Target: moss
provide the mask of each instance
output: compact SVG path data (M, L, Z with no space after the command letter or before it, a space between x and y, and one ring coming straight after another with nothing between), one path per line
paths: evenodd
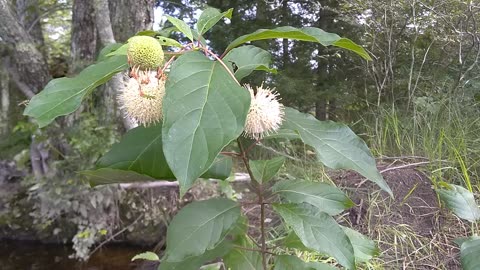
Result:
M140 68L140 70L150 70L157 69L162 63L164 58L164 54L161 46L157 39L147 36L136 36L129 39L128 45L128 55L130 66Z

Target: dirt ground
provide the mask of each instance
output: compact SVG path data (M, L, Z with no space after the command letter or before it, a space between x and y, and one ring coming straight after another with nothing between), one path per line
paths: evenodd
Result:
M418 168L410 167L390 170L386 165L378 165L380 171L385 171L382 175L392 190L395 198L391 199L387 193L379 191L378 187L354 172L343 172L332 176L334 182L345 190L356 206L350 209L344 220L353 227L378 242L381 253L378 258L385 269L441 269L450 270L461 269L459 259L459 250L453 242L454 238L463 237L469 235L467 225L446 210L439 207L437 196L427 175Z
M379 246L381 253L372 263L377 269L428 270L432 269L451 270L461 269L459 258L459 249L452 240L469 235L469 225L463 222L448 211L439 207L438 200L431 181L421 168L410 167L397 169L393 169L386 164L378 166L385 180L393 191L394 199L385 192L381 191L379 187L355 172L349 171L336 171L328 174L332 181L349 195L356 205L337 218L339 223L353 228L374 240ZM244 209L249 217L250 234L258 235L260 210L258 206L245 205ZM279 219L267 206L267 219L269 227L274 227L280 223ZM253 193L245 192L242 201L252 201L255 197Z

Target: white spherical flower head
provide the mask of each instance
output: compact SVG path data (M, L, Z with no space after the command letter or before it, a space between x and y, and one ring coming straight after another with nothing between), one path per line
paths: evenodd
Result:
M158 79L155 72L148 72L146 80L138 80L134 78L130 78L126 88L120 94L118 98L121 105L124 110L126 117L130 118L142 125L147 126L151 124L159 122L162 118L162 103L165 92L165 81L162 79Z
M257 87L256 94L249 84L244 86L249 90L251 97L251 102L249 111L247 116L244 134L253 139L258 140L272 132L278 130L283 120L284 112L284 107L278 100L278 93L267 87L263 87L263 83L260 87Z

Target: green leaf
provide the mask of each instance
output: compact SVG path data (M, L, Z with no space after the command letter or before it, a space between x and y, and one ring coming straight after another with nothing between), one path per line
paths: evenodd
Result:
M244 35L234 40L226 49L227 52L236 47L244 43L252 41L268 39L279 39L277 38L314 42L320 43L324 46L334 46L346 49L356 53L366 60L372 60L364 48L356 44L352 41L346 38L342 38L336 34L326 32L321 29L313 27L296 28L288 26L284 26L273 29L260 29L250 34Z
M147 175L156 179L175 179L175 178L169 167L163 154L162 133L162 124L160 123L148 127L140 126L128 131L123 137L120 142L113 145L109 152L106 153L97 163L97 168L109 168L134 171L141 174Z
M170 22L181 32L188 38L193 42L193 36L191 28L183 21L179 19L172 17L168 15L165 15L168 21Z
M222 13L217 9L215 8L208 8L204 10L200 16L196 26L198 31L200 35L202 35L214 26L218 21L224 17L231 19L233 8L231 8L226 11Z
M193 32L194 39L200 42L202 46L206 47L207 46L207 42L206 41L203 37L203 36L200 35L196 29L192 29L192 34Z
M157 38L162 46L169 46L182 48L183 46L177 41L173 39L167 37L159 36Z
M262 269L262 257L259 252L246 250L245 249L233 248L223 259L224 262L227 268L238 270L255 270ZM255 244L251 240L245 236L238 238L233 244L238 247L243 247L249 249L256 248Z
M460 254L461 262L463 270L476 270L480 269L480 261L479 257L480 253L480 239L476 238L463 242L460 249Z
M95 170L88 170L80 171L79 174L88 177L89 183L93 186L116 183L146 182L157 180L147 175L140 174L136 172L109 168L102 168Z
M285 139L290 140L301 139L301 138L298 133L294 130L284 129L280 128L279 130L274 133L271 133L264 137L263 136L263 140L274 139Z
M352 245L356 262L366 262L375 256L379 256L379 250L374 241L370 240L365 236L354 230L344 226L340 226L344 231L349 239ZM301 241L297 235L293 232L290 232L283 240L282 244L286 247L291 248L298 249L302 251L312 252L312 249L307 248Z
M166 251L166 257L168 262L180 262L189 257L198 256L204 253L208 250L214 249L225 237L230 230L234 228L240 217L240 206L232 200L221 198L207 200L194 202L181 209L178 213L172 220L168 228L166 242L167 246Z
M158 261L160 260L157 254L153 252L148 251L140 254L135 255L131 260L132 261L134 261L140 259L152 261Z
M261 183L265 183L272 179L277 173L283 165L285 160L283 157L278 157L268 160L249 160L249 165L254 177L257 182Z
M379 256L379 250L374 241L370 239L358 232L350 228L342 226L342 228L345 232L351 243L353 247L355 256L357 262L367 262L375 256Z
M165 37L169 37L170 36L172 32L177 31L178 31L177 27L173 26L169 27L163 28L162 29L158 31L158 34Z
M475 239L480 239L480 237L478 236L473 236L469 237L462 237L456 238L452 241L458 246L461 247L462 244L467 241Z
M67 78L67 77L51 80L42 91L33 97L26 108L23 114L34 118L39 126L41 128L52 122L56 117L70 114L79 108L84 97L96 88L110 80L113 75L124 70L128 67L126 56L114 56L85 68L80 74L73 78Z
M200 270L221 270L223 269L222 264L223 263L217 262L219 263L208 264L210 265L205 265L200 268Z
M360 138L347 126L343 124L330 121L320 121L311 115L302 113L286 106L285 111L285 118L282 129L289 129L298 132L303 142L313 147L316 151L317 156L320 161L327 166L333 169L351 169L356 171L365 177L374 182L391 196L393 195L391 190L376 167L376 163L367 146L364 141Z
M97 168L108 168L136 172L140 174L149 176L154 179L163 180L174 180L175 178L167 163L163 154L162 133L162 123L146 127L140 126L127 132L119 143L114 144L110 150L97 163ZM225 179L229 177L232 166L232 158L230 157L219 155L215 160L212 165L200 178L204 178ZM117 172L115 171L111 178L107 176L106 171L102 171L101 175L109 178L100 183L102 184L119 183L115 179ZM98 174L94 174L96 179L98 179Z
M196 256L192 256L178 262L172 262L167 260L163 260L160 264L158 270L197 270L205 263L216 259L225 256L233 247L230 241L225 239L211 250L208 250L204 253L200 255Z
M163 127L164 154L171 169L179 181L181 194L185 193L197 178L206 171L223 148L242 133L250 102L250 94L242 87L237 84L220 63L211 61L199 52L191 52L183 55L173 63L166 85L166 93L163 103L164 122Z
M305 246L301 241L297 235L296 236L295 232L291 231L283 240L282 242L285 247L297 249L304 251L313 251Z
M276 70L272 68L269 68L271 61L271 54L267 51L252 45L247 45L231 50L222 60L228 65L233 66L233 63L238 68L235 72L235 76L239 81L250 74L255 70L260 70L268 72L276 73Z
M115 50L107 54L106 56L109 57L116 55L127 55L128 47L128 43L124 44Z
M446 183L441 183L448 189L438 189L436 190L439 195L441 200L445 203L448 208L453 211L454 214L461 218L472 222L476 221L480 219L480 210L477 205L475 201L474 196L471 192L464 188L460 186Z
M155 37L160 34L158 33L160 32L158 32L154 30L143 30L138 32L134 35L137 36L146 36Z
M317 207L320 211L325 212L331 215L336 215L353 206L354 204L341 190L331 185L323 183L299 180L294 181L290 180L285 180L277 183L272 189L273 192L278 194L283 198L293 203L307 203Z
M219 179L223 180L227 179L230 175L232 169L233 163L233 161L231 157L222 155L217 156L217 157L212 165L205 173L200 176L200 178L208 179L210 178L215 179Z
M355 260L353 247L348 237L342 229L331 216L325 213L309 207L297 205L275 204L273 208L293 230L305 246L318 252L322 252L334 257L339 263L348 269L355 269Z
M165 257L160 266L159 270L197 270L203 265L207 262L213 261L228 254L234 248L233 243L243 236L245 235L247 227L247 221L245 217L241 216L237 221L237 222L229 231L222 241L212 249L208 250L204 253L200 255L196 256L189 257L179 262L172 262L168 260L170 258Z
M112 52L113 52L123 46L125 44L117 43L111 43L113 44L108 44L108 45L101 49L97 58L97 62L103 61L108 58L107 54L108 55Z
M292 255L277 255L275 258L275 265L274 270L332 270L336 269L326 264L317 262L311 262L307 263L303 261L297 257Z

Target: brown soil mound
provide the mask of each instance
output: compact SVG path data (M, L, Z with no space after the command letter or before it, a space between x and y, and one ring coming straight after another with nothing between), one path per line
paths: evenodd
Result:
M383 171L382 175L392 190L394 195L393 199L385 192L381 191L376 185L356 173L348 171L337 174L332 177L335 183L344 189L357 206L350 209L345 221L364 234L377 241L381 250L381 254L377 260L381 260L385 269L442 269L449 270L462 269L458 260L458 249L452 241L455 238L468 235L464 224L450 213L439 208L438 200L431 181L425 173L413 167L397 169L390 169L380 165L378 170Z

